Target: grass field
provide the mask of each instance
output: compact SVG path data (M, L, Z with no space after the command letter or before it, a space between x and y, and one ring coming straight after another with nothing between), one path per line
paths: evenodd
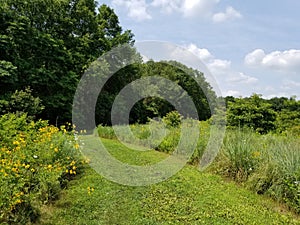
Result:
M300 224L299 218L287 211L284 206L280 205L265 197L253 193L231 182L226 181L219 176L207 173L199 172L196 167L188 165L169 180L149 186L139 187L125 186L106 180L88 166L77 179L70 182L67 189L62 192L60 198L51 205L45 206L42 210L42 216L38 224L43 225L58 224L87 225L100 224L275 224ZM110 152L110 153L120 160L133 164L142 165L159 161L168 156L164 153L153 151L132 151L115 140L101 139Z

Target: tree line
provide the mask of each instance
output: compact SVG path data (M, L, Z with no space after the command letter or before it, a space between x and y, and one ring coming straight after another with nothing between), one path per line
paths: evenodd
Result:
M78 83L88 68L102 55L117 46L126 44L130 46L134 46L134 34L129 30L124 30L121 26L118 18L113 9L104 4L99 6L95 0L33 0L29 1L17 0L0 0L0 113L3 114L11 112L19 114L26 112L30 118L36 119L40 118L48 120L53 124L61 124L71 120L73 99ZM175 61L166 61L156 62L152 60L144 62L134 47L130 57L135 59L135 63L129 65L119 70L107 81L98 97L95 119L97 124L111 125L111 109L116 96L128 84L137 79L157 75L170 80L181 86L192 99L196 107L199 120L208 120L215 109L216 103L221 99L226 102L226 122L229 127L249 127L260 133L266 133L270 131L284 132L289 129L299 130L300 114L300 104L295 97L290 98L278 97L267 100L256 94L250 97L242 98L227 97L218 99L212 88L206 80L204 74ZM148 118L161 117L174 110L174 106L162 98L156 97L146 97L137 102L130 111L130 123L146 123ZM112 65L97 63L101 70L113 70ZM170 96L179 103L184 99L184 95ZM158 92L153 86L149 85L149 89L159 96ZM168 93L170 88L166 84L164 93Z
M0 0L0 78L0 110L2 114L9 112L27 112L31 117L47 119L53 124L60 124L71 120L73 99L77 85L87 68L102 55L118 45L127 44L134 46L134 36L130 30L124 30L120 25L119 20L113 9L104 4L98 7L96 1L92 0L34 0L30 1L16 0ZM120 70L109 79L99 96L96 108L96 123L110 124L110 111L115 97L123 87L138 78L155 75L159 75L178 83L193 99L199 113L199 118L203 120L210 118L209 106L205 94L214 97L214 93L201 72L194 70L176 62L156 62L152 61L144 63L137 52L133 52L133 57L138 59L136 63ZM130 122L145 122L150 117L163 116L174 109L170 104L162 99L148 97L136 103L130 113ZM201 83L202 89L198 87L196 80ZM103 68L108 65L102 65ZM104 68L109 70L113 68Z
M41 118L47 119L52 123L58 120L62 122L70 120L73 97L79 80L87 67L102 54L118 44L133 43L133 35L130 30L123 31L117 16L112 9L105 5L98 7L96 1L92 0L32 0L28 1L18 0L0 0L0 80L1 112L15 110L10 103L13 94L20 96L20 91L39 98L44 108L40 115Z
M236 98L229 96L225 98L227 109L227 113L226 117L227 121L227 125L233 127L247 127L252 129L259 133L277 132L279 133L288 132L292 132L300 134L300 101L296 99L296 96L290 97L291 98L283 97L276 97L269 99L265 99L260 95L254 94L249 97L240 98Z

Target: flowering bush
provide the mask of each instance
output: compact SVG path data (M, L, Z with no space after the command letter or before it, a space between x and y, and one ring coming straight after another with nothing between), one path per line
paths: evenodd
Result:
M38 122L29 121L25 114L19 117L14 114L7 114L0 117L0 185L1 189L0 202L0 223L19 224L25 224L29 221L33 221L37 219L40 206L56 198L60 191L67 181L78 173L84 162L79 151L79 145L75 138L75 131L68 132L64 125L60 128L48 125L46 121L36 121Z

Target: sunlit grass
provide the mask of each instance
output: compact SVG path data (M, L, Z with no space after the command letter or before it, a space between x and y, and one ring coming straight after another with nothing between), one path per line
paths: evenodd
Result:
M87 224L187 224L282 224L300 224L291 214L285 214L279 213L277 204L266 198L253 194L253 193L235 185L234 183L224 181L220 176L200 172L193 166L187 166L170 179L160 183L149 186L135 187L125 186L106 180L90 168L86 169L84 174L79 179L71 181L68 187L57 202L44 208L44 215L39 224L54 224L63 225L70 224L74 225ZM163 158L163 153L151 151L144 155L144 162L141 163L139 157L134 157L134 153L129 155L116 153L121 160L136 164L144 164L157 162ZM118 142L114 140L109 140L101 139L112 154L122 151L126 152L129 150ZM136 152L138 156L141 153ZM279 209L285 209L281 207Z

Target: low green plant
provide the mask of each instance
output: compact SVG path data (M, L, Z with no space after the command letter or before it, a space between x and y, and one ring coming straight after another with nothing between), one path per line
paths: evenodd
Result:
M21 116L13 114L6 114L0 117L0 185L1 189L0 202L0 222L6 224L26 224L34 221L38 218L40 207L44 204L57 198L58 195L65 182L73 177L79 172L83 165L83 159L79 151L79 144L75 139L75 131L69 133L64 125L60 129L53 126L49 126L46 121L39 121L35 122L28 120L25 114Z
M133 124L129 126L134 138L128 133L128 127L120 125L115 127L118 131L118 138L116 135L113 127L99 125L97 129L98 135L103 138L115 139L117 138L120 140L128 143L145 146L162 152L169 153L173 152L177 148L181 135L181 127L166 126L160 121L156 121L152 120L146 124ZM209 137L210 129L209 123L205 121L200 122L195 120L190 119L186 119L181 122L188 126L192 124L195 126L199 126L200 137L195 136L195 134L191 133L188 138L191 140L195 140L198 139L197 147L196 147L192 157L191 156L190 162L197 163L203 152L206 146ZM152 138L148 138L153 134L154 135Z
M182 120L182 116L176 111L172 111L168 113L163 117L162 121L166 124L167 128L176 128L180 127Z

